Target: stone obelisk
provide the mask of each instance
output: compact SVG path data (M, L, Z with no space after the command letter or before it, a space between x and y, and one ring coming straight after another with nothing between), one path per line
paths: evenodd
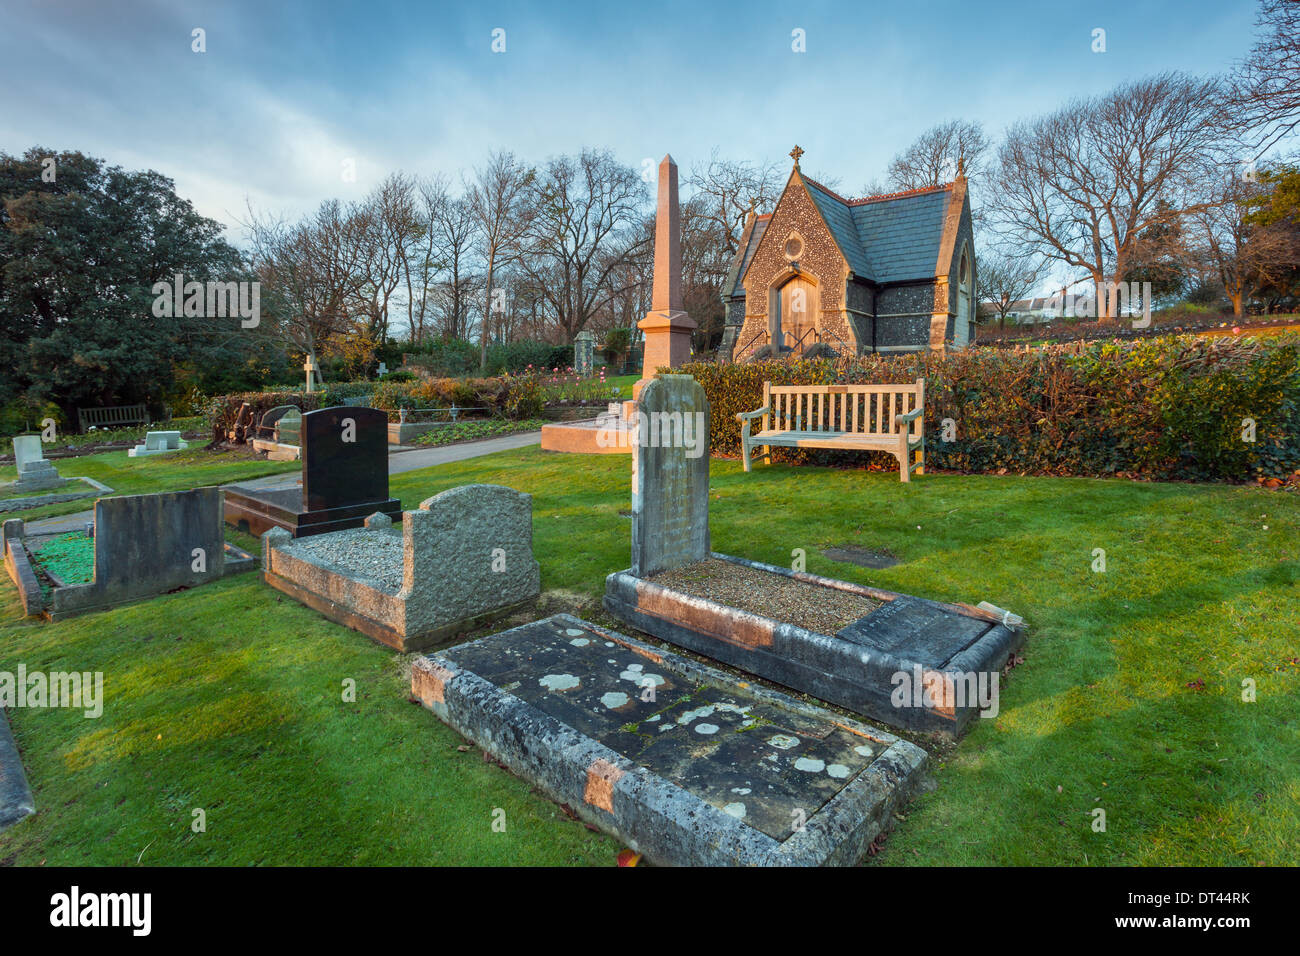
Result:
M659 164L651 311L637 324L644 334L642 378L633 385L633 400L637 399L642 388L651 380L660 366L673 368L688 362L691 350L691 333L698 327L682 307L680 208L678 198L678 167L669 154Z

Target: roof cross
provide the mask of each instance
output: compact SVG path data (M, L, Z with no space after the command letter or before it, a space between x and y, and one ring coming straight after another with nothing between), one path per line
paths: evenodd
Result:
M805 151L796 144L795 146L789 155L794 159L795 165L797 168L799 165L800 158Z

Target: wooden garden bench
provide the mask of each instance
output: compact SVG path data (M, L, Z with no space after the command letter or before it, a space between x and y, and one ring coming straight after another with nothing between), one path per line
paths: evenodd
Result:
M92 408L78 408L78 424L80 432L84 433L92 426L104 428L111 428L122 425L151 424L145 404Z
M745 472L751 471L751 449L764 445L761 457L770 461L770 446L856 450L880 450L894 455L899 463L901 481L908 482L912 472L923 473L924 453L924 379L909 385L799 385L777 386L764 382L764 406L752 412L736 414L736 419L742 423L741 440ZM761 416L761 430L751 435L752 421Z

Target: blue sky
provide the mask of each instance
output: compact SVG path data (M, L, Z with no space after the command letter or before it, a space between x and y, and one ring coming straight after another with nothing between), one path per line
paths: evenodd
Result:
M1128 0L1124 2L924 2L783 3L619 2L597 7L583 3L301 2L144 2L140 0L5 0L0 12L0 149L13 153L35 145L88 152L130 168L153 168L167 174L202 213L229 224L236 243L246 201L295 216L329 197L358 197L390 170L457 173L494 148L509 148L530 161L588 146L608 147L630 166L670 151L684 171L719 147L723 156L784 163L795 142L805 148L804 169L838 178L848 194L883 174L889 158L929 124L952 117L977 118L996 139L1008 124L1144 74L1175 68L1204 73L1226 70L1250 49L1256 5L1252 0ZM207 53L191 52L191 30L205 29ZM1093 29L1106 29L1106 53L1092 53ZM491 52L493 29L505 29L506 52ZM793 53L791 32L805 30L806 53ZM356 183L342 181L342 163L355 160Z

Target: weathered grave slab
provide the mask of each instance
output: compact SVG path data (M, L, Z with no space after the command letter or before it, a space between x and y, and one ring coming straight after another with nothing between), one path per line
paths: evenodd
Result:
M604 606L614 615L649 634L894 726L959 735L977 712L993 713L1001 667L1023 638L1018 617L963 605L945 604L710 552L708 528L708 458L692 460L685 442L638 442L633 449L632 568L607 577ZM701 412L707 424L708 404L702 389L688 376L661 375L643 390L635 411L645 420L666 413L682 418Z
M33 797L27 781L16 746L3 710L0 708L0 833L36 812Z
M995 682L1008 657L1023 641L1023 630L1003 623L995 613L961 605L927 601L906 595L716 553L715 559L771 574L774 581L793 579L825 591L828 599L847 591L882 603L876 610L832 633L820 633L768 614L741 609L695 595L679 587L666 587L626 571L609 575L603 604L613 615L654 636L893 726L959 736L987 702L976 691Z
M403 652L426 648L530 603L540 594L540 568L532 553L531 496L497 485L476 484L452 488L421 503L419 509L404 513L400 530L394 529L390 518L380 513L363 518L365 527L294 539L283 529L274 529L263 536L264 580L335 621Z
M241 486L228 488L225 499L225 521L257 536L279 526L296 537L327 533L361 526L367 516L378 511L400 520L401 502L389 497L388 470L387 413L374 408L341 406L311 411L301 416L299 434L302 463L302 487L267 490Z
M563 613L417 660L412 671L412 693L437 716L592 825L620 839L655 863L673 865L851 865L857 862L915 784L927 758L919 748L888 733L783 695L751 686L719 671Z

